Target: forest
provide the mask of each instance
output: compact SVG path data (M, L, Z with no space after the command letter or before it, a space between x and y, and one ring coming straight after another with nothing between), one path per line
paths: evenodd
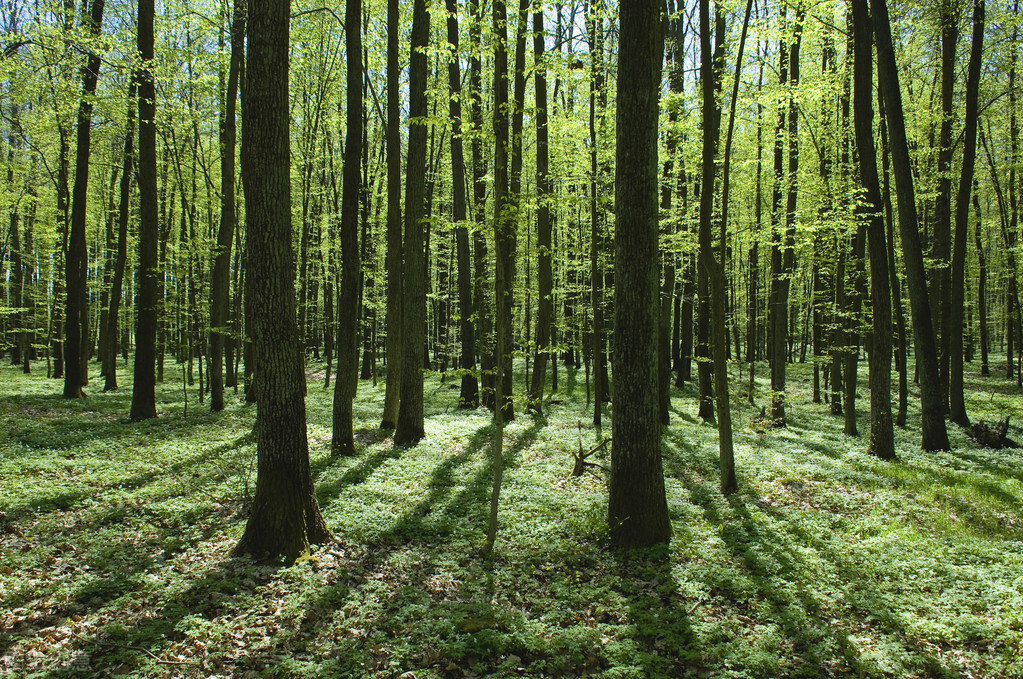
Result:
M614 0L8 0L0 8L0 667L2 676L561 677L1020 677L1023 664L1023 473L1018 452L1023 408L1023 313L1019 295L1022 181L1017 66L1022 24L1018 1Z

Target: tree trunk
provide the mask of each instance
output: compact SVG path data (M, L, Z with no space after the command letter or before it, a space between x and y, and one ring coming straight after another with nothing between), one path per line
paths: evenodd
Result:
M310 473L306 425L303 353L299 344L294 290L295 256L292 247L288 89L289 0L251 0L245 95L243 110L242 173L246 198L246 224L248 232L250 289L254 295L256 356L259 385L257 440L258 467L256 489L245 531L233 553L272 559L282 555L290 562L331 536L319 511Z
M476 408L479 404L479 389L475 369L475 326L472 288L471 257L467 224L466 172L463 149L460 64L459 59L459 29L457 15L457 0L446 0L448 41L452 49L452 57L448 65L449 112L452 128L450 147L452 170L452 215L456 225L455 230L458 284L460 345L459 368L462 372L460 388L459 408Z
M334 388L331 449L331 456L348 456L356 454L352 408L358 384L358 370L361 267L359 247L359 227L362 180L363 139L362 88L363 77L361 24L362 16L362 0L347 0L345 14L346 72L346 132L342 190L340 239L342 267L337 306L337 370Z
M899 200L899 222L908 280L916 345L916 358L920 375L922 414L922 446L927 451L948 450L949 443L944 421L938 366L922 250L918 228L912 171L904 120L902 102L886 0L874 0L872 17L878 53L880 88L884 96L890 149Z
M402 332L403 328L402 289L403 284L401 200L400 196L401 176L401 140L399 122L400 112L399 89L399 0L387 0L387 118L386 122L387 204L386 268L387 272L386 334L386 352L387 368L384 403L381 428L390 429L395 427L398 417L402 373L403 345Z
M608 518L612 543L620 548L643 547L669 541L671 532L661 461L661 432L657 409L658 192L657 131L663 40L660 19L662 3L657 0L638 0L621 5L617 101L617 159L615 173L616 218L615 229L615 295L613 369L615 377L612 416L613 433Z
M976 216L974 236L979 268L977 295L979 333L981 357L981 375L985 377L990 376L989 359L989 347L986 286L987 270L987 262L981 235L981 225L982 219L977 179L975 179L972 199Z
M545 39L542 4L537 3L533 13L536 119L536 137L537 226L538 270L538 313L535 338L536 349L533 374L529 392L530 409L538 413L542 411L541 405L546 377L548 358L552 356L550 348L553 344L552 330L553 310L552 236L550 204L551 184L549 173L549 157L547 84L544 64Z
M978 118L978 95L985 23L985 0L975 0L973 14L973 34L966 87L965 116L962 169L956 207L954 239L951 270L951 288L947 343L950 366L949 383L949 417L952 422L964 428L969 427L970 423L965 406L963 356L963 318L965 302L965 272L967 248L970 193L973 186Z
M135 119L137 87L137 78L133 76L129 86L129 102L119 192L117 249L111 281L105 331L106 341L101 344L103 371L105 380L104 391L118 390L116 371L117 350L119 334L119 316L127 252L128 227L134 158Z
M895 458L894 439L891 409L891 341L892 331L888 255L873 134L873 85L872 36L867 4L867 0L854 0L852 7L854 38L854 82L853 101L855 134L861 182L866 192L866 203L862 209L862 217L868 219L869 252L871 271L871 291L873 315L873 331L872 346L869 357L869 375L871 398L871 423L868 453L889 461Z
M65 269L66 292L65 341L63 352L65 367L63 397L70 399L84 398L85 394L83 388L88 382L89 307L88 296L88 248L86 240L87 207L93 104L101 61L99 53L90 51L82 73L82 93L77 116L77 142L75 166L75 181L72 193L70 225ZM93 0L89 15L83 18L87 34L97 38L100 34L105 0Z
M223 373L224 349L230 335L229 307L231 278L230 273L231 253L236 223L235 198L236 102L244 49L246 10L246 0L235 0L230 34L231 52L224 103L224 112L220 124L221 166L221 181L220 220L217 239L217 247L211 279L210 332L210 410L216 412L224 409L224 384Z
M129 418L136 421L156 417L155 392L155 363L159 292L158 245L160 230L158 210L155 102L155 76L151 68L146 67L154 57L154 29L155 9L154 0L144 0L139 3L139 24L138 47L144 66L138 71L139 109L139 140L138 177L140 216L138 232L138 279L135 303L136 311L134 380Z
M430 17L426 10L425 0L415 0L413 7L409 86L410 95L408 149L406 175L405 221L402 316L402 370L398 418L393 441L398 446L415 444L424 437L423 375L426 311L426 286L425 227L424 223L427 137L427 105L426 94L428 65L425 50L429 43Z

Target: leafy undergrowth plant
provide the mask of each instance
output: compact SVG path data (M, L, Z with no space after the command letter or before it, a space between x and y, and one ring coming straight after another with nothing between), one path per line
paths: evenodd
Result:
M242 530L255 475L254 409L233 397L223 413L210 414L192 387L185 416L180 380L160 385L158 420L127 423L130 387L77 402L62 401L57 382L0 365L0 672L9 676L356 677L828 677L1019 677L1023 663L1023 476L1018 452L979 449L962 431L952 430L952 452L920 453L916 403L911 404L910 427L896 432L900 461L884 463L865 454L865 439L842 436L842 421L809 399L807 366L790 368L789 427L766 431L757 420L769 394L761 383L756 406L734 397L740 494L724 499L717 490L716 429L695 419L695 391L675 390L662 452L675 535L669 547L625 557L607 545L604 471L571 477L573 449L594 447L612 432L588 427L582 376L569 371L542 419L522 415L505 429L505 485L496 555L481 559L490 482L491 420L485 411L460 411L451 379L427 378L427 438L417 447L397 451L377 427L384 390L364 380L356 404L358 457L330 459L330 391L310 380L308 433L319 501L336 539L288 568L227 556ZM991 421L1020 410L1021 398L1011 382L970 375L970 414Z

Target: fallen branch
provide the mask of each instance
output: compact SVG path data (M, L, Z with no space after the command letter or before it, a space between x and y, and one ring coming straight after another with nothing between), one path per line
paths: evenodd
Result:
M142 647L113 642L109 642L96 639L88 639L80 635L73 631L70 632L73 636L85 642L101 646L114 647L142 652L158 663L165 665L172 665L176 666L183 665L200 665L201 663L195 660L187 661L173 661L160 658L149 650Z
M598 451L604 448L611 440L610 436L606 438L601 442L589 450L584 452L582 442L582 437L581 422L579 422L579 448L578 452L573 452L573 456L575 461L571 476L576 477L581 476L588 467L599 468L610 474L609 469L603 465L595 462L588 461L588 458Z
M980 445L983 447L995 449L1010 448L1020 448L1019 444L1007 437L1007 433L1009 424L1009 417L1007 416L993 426L987 424L984 420L980 420L972 426L970 433L971 437Z

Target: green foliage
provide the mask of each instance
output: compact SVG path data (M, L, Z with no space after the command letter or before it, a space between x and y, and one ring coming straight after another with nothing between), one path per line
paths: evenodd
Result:
M355 407L358 457L329 459L330 393L310 382L308 433L319 502L337 540L288 569L226 557L245 523L245 487L254 483L252 409L234 399L215 416L194 405L183 416L180 381L161 385L158 420L127 424L129 389L65 403L53 383L0 364L4 392L0 399L0 599L0 670L14 676L57 671L54 676L230 674L236 676L573 676L620 677L1014 676L1023 660L1023 532L1019 520L1023 483L1014 452L981 450L959 433L952 452L928 456L918 451L913 409L910 429L896 432L900 462L884 463L863 453L864 441L841 435L841 422L810 402L805 387L809 366L794 366L789 428L762 433L753 427L760 409L735 400L740 494L726 500L717 490L716 430L693 419L693 390L673 391L673 424L664 431L666 482L675 533L670 547L625 557L608 551L604 472L569 478L585 391L570 371L543 421L522 418L506 427L506 484L496 556L491 564L480 559L490 478L490 415L456 410L457 391L430 376L426 389L427 439L400 453L376 427L384 389L362 381ZM1018 406L1018 394L999 380L971 377L971 411L989 419ZM607 432L583 431L584 445Z

